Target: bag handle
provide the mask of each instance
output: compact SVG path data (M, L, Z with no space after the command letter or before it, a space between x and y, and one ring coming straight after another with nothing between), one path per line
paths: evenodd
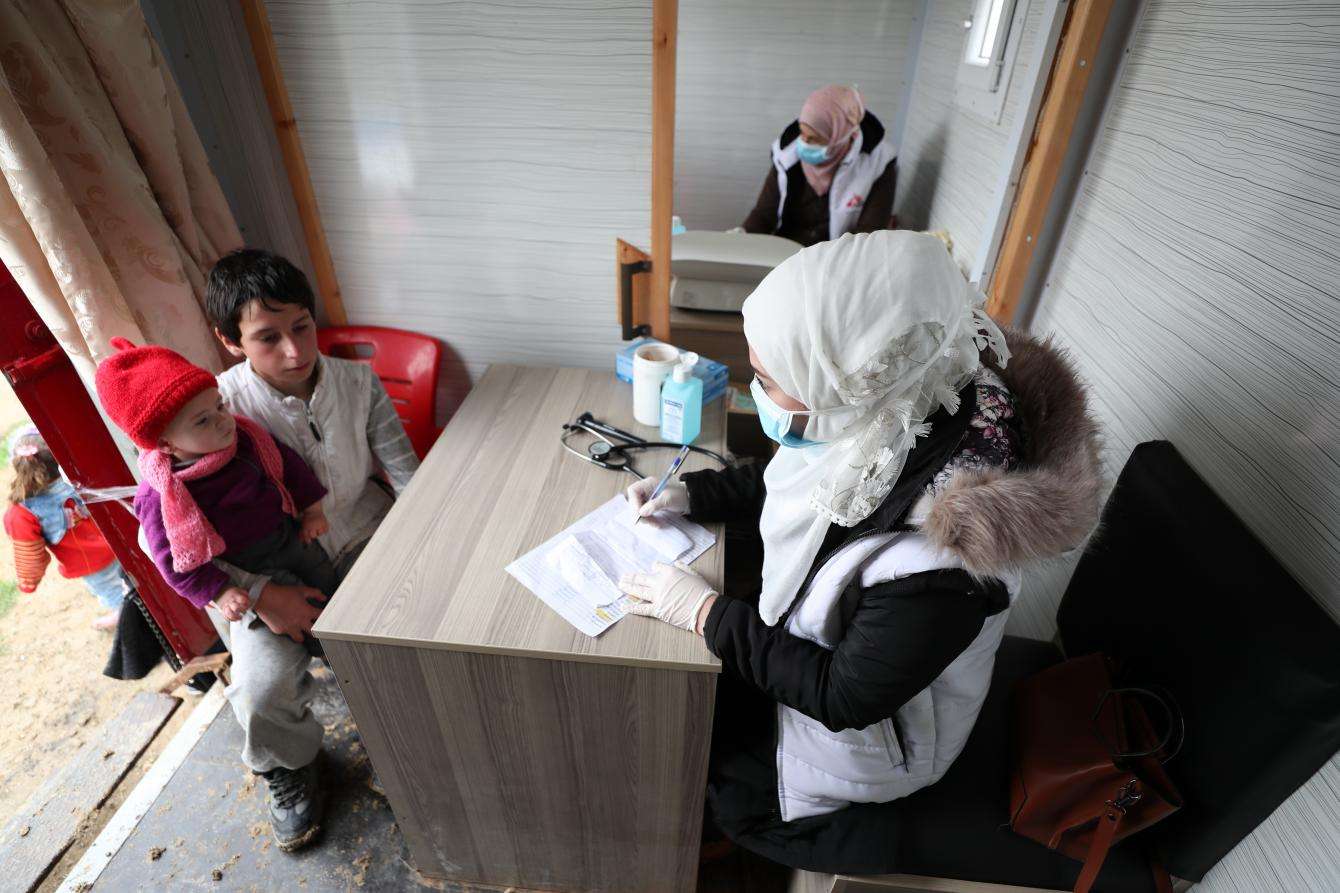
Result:
M1168 711L1175 725L1176 734L1175 745L1170 745L1160 762L1166 764L1176 757L1184 746L1186 738L1186 728L1185 717L1175 698L1167 688L1162 686L1148 686L1148 690L1161 700Z
M1074 893L1088 893L1094 882L1114 842L1121 823L1126 817L1128 808L1139 802L1145 796L1139 780L1131 779L1120 787L1113 798L1106 801L1080 874L1075 882Z
M1109 801L1098 821L1090 848L1086 856L1081 872L1076 881L1073 893L1088 893L1096 879L1110 849L1114 842L1117 831L1125 815L1125 809L1115 807L1113 802Z
M1117 833L1129 807L1138 802L1144 796L1138 781L1131 780L1121 787L1113 799L1106 801L1103 815L1098 820L1093 839L1074 888L1074 893L1089 893L1115 840ZM1159 861L1150 854L1148 862L1156 893L1174 893L1169 874Z
M1168 754L1160 759L1160 763L1166 763L1176 756L1185 742L1185 722L1181 712L1167 693L1161 694L1148 688L1132 687L1108 688L1101 697L1091 718L1094 734L1104 744L1114 761L1151 756L1165 750ZM1106 738L1098 721L1109 698L1118 694L1140 695L1159 705L1165 719L1165 732L1159 742L1150 749L1142 751L1122 751ZM1177 744L1170 752L1166 750L1175 737Z

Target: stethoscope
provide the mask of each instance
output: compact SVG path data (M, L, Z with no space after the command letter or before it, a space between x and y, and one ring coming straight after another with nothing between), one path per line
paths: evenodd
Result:
M630 451L663 448L679 450L682 445L678 443L649 441L636 435L595 419L590 412L583 412L573 423L565 423L560 440L564 449L580 459L607 470L626 472L639 479L644 475L632 464ZM689 445L690 451L705 455L720 463L725 468L731 463L721 454L703 447ZM569 442L571 437L580 433L594 437L583 452Z

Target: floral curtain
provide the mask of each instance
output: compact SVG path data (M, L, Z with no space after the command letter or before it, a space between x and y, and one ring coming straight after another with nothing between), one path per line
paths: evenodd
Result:
M176 87L136 0L0 0L0 258L88 382L114 336L167 345L213 372L223 368L222 354L212 339L203 311L205 273L220 255L242 245L241 236Z

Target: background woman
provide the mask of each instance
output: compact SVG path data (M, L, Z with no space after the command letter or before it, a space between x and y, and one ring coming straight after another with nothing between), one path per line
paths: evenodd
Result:
M865 109L863 99L854 87L831 85L813 92L803 105L799 119L790 123L772 147L772 162L757 201L741 228L748 232L780 235L808 246L852 232L869 232L890 228L896 177L896 150L888 140L882 123Z

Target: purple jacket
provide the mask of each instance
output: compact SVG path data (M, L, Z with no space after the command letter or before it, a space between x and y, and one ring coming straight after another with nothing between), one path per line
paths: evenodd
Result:
M185 482L187 488L205 516L225 542L226 552L247 547L274 533L284 518L280 493L265 474L250 438L239 427L236 458L214 474ZM181 595L197 607L203 608L223 589L232 584L230 578L210 561L184 574L173 570L170 546L162 518L159 492L142 480L135 497L134 508L148 543L152 557L165 580ZM327 491L301 456L281 441L275 440L282 459L282 478L299 512L320 500Z

